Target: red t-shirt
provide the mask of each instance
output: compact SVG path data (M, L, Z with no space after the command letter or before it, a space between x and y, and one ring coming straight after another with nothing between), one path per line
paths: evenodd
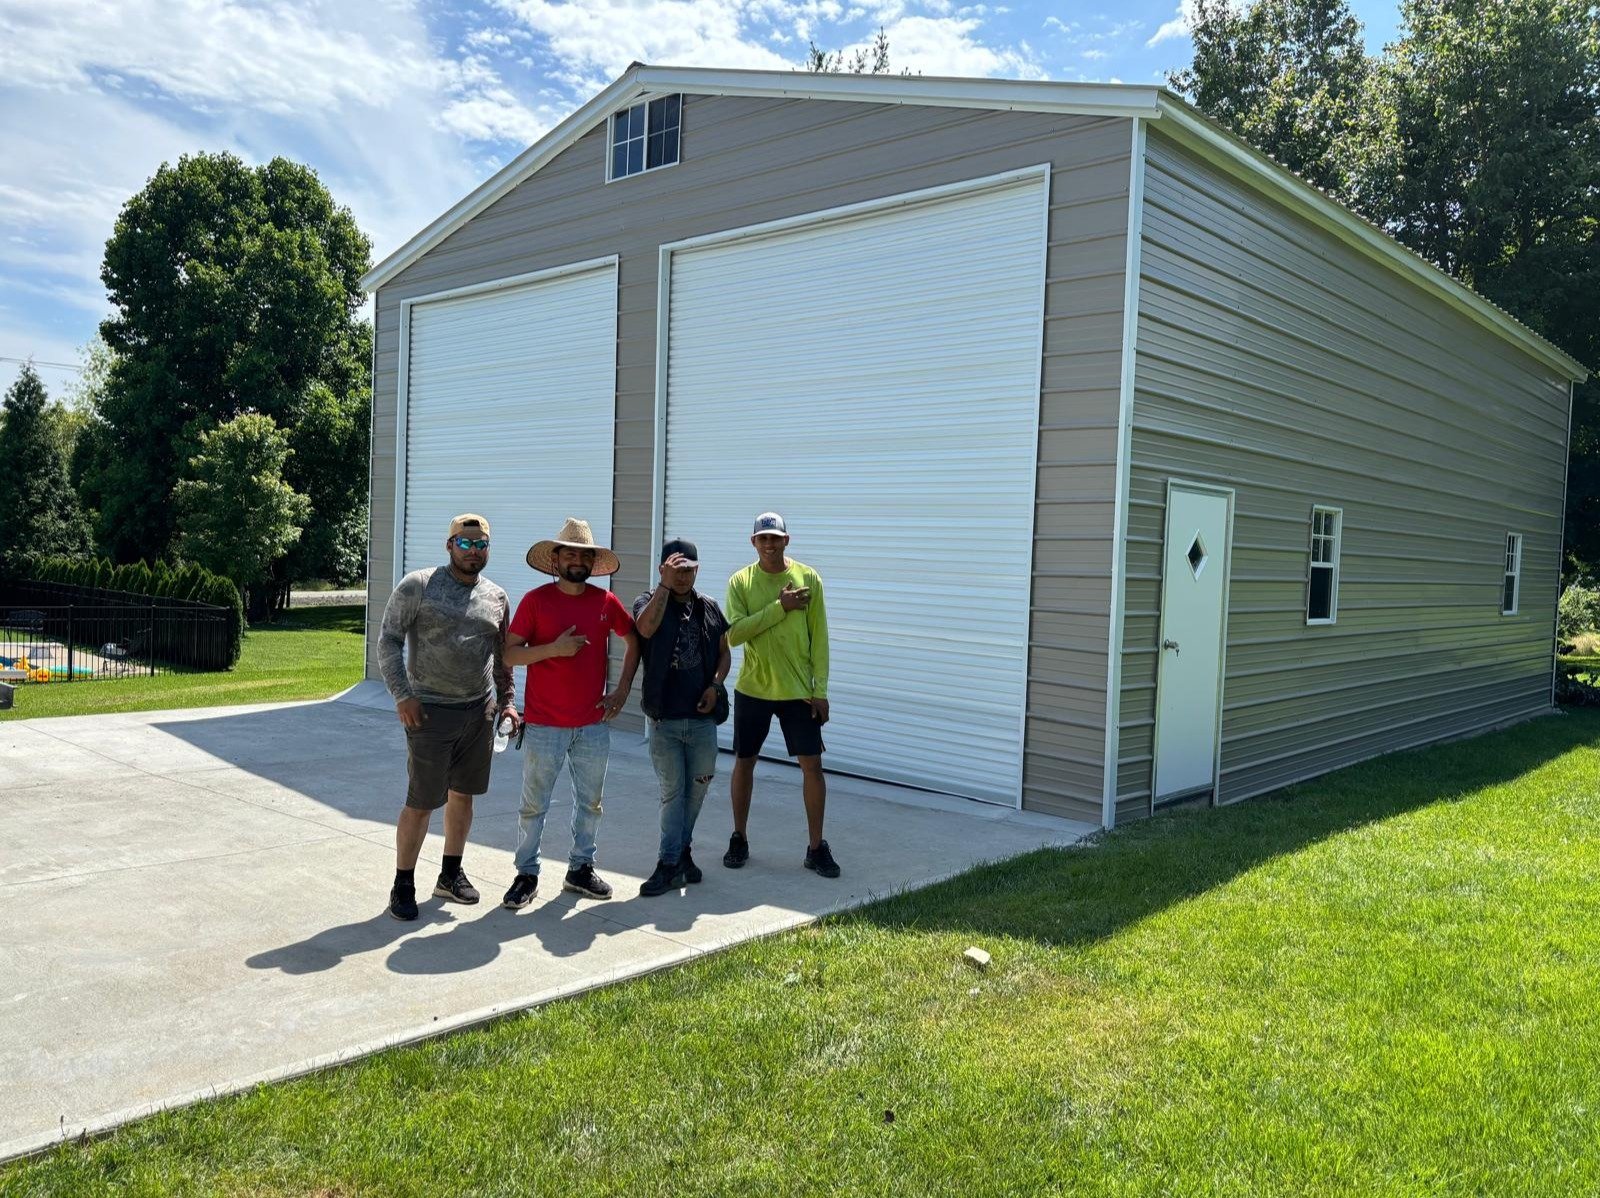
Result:
M603 710L597 705L606 691L608 635L624 636L635 628L632 617L612 592L588 584L581 595L568 595L554 582L532 590L522 597L508 630L532 645L550 644L571 626L588 641L572 657L552 657L529 665L522 715L530 723L559 727L582 727L602 720Z

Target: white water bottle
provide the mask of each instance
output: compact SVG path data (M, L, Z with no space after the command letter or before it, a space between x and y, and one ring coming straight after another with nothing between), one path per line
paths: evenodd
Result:
M503 752L509 743L511 718L508 714L499 719L496 725L496 732L492 751L497 754Z

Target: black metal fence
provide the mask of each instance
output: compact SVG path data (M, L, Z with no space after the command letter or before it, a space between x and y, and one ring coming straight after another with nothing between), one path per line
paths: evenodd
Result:
M25 606L0 606L0 682L16 684L58 683L157 675L179 667L201 668L226 653L228 622L222 610L151 603L146 604Z
M228 670L237 660L241 630L236 625L237 611L210 604L28 580L0 581L0 624L8 623L7 614L18 610L53 614L52 640L65 640L65 611L73 611L73 643L92 651L103 645L131 641L131 653L152 666L179 666L208 671Z

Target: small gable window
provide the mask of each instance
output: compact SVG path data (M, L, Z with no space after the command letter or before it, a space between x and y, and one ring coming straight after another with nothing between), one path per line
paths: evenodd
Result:
M609 181L676 164L679 160L681 124L681 95L672 95L642 102L611 116Z

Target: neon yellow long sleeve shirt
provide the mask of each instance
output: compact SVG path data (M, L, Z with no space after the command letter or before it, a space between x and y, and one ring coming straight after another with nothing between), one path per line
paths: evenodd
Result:
M826 698L829 672L829 647L823 586L820 576L809 567L790 558L784 572L767 574L756 562L733 575L728 582L725 613L730 623L727 636L730 646L745 646L735 690L753 697L774 700ZM786 585L811 589L808 607L786 613L778 598Z

